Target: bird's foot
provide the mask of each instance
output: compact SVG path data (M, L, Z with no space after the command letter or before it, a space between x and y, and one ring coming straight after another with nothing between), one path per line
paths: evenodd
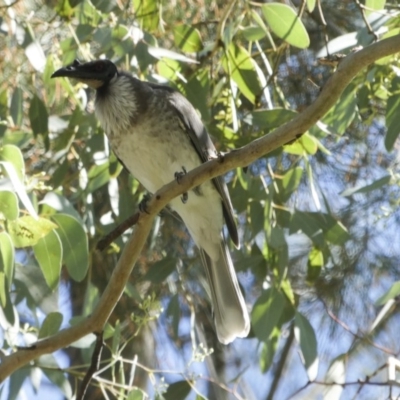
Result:
M182 171L177 172L176 171L174 175L177 182L180 183L182 178L187 172L184 166L182 166ZM188 193L186 192L182 194L181 199L182 203L186 203L188 199Z
M225 153L223 153L219 151L217 153L217 157L220 163L223 163L225 158Z
M147 205L152 196L152 195L147 193L147 194L144 195L143 198L140 202L138 206L139 210L141 213L145 213L149 214L147 207Z
M152 197L152 195L148 193L144 194L143 198L140 202L138 206L140 212L149 214L147 206L148 203ZM164 217L166 214L167 213L163 210L161 210L158 214L159 217Z

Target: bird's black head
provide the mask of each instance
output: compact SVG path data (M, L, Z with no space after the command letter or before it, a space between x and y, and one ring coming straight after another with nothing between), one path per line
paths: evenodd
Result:
M106 59L102 60L97 60L85 63L81 63L78 59L71 64L56 71L52 74L51 78L62 77L74 78L82 82L95 89L98 89L109 83L114 76L118 75L118 71L114 63L109 60Z

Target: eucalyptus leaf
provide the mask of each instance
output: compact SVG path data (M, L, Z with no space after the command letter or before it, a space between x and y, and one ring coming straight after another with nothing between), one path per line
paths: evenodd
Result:
M54 223L49 220L45 218L40 217L36 219L30 216L23 216L15 220L8 221L7 226L8 231L13 242L15 247L19 248L23 247L34 246L39 240L47 235L51 231L57 227Z
M0 191L0 213L2 213L6 219L11 220L15 220L19 215L19 211L18 200L17 196L13 192L6 190L2 191Z
M60 238L56 232L53 230L46 235L38 240L38 241L33 247L33 251L42 271L48 285L53 291L58 286L61 268L63 251Z
M273 32L280 38L284 40L293 46L304 49L310 46L310 40L306 29L294 10L288 5L277 3L262 4L262 11L265 19Z
M147 272L143 279L148 280L154 283L162 283L170 274L176 270L176 266L177 260L171 257L168 257L154 263Z
M285 297L278 290L271 288L265 291L257 300L253 308L251 316L252 327L253 327L256 337L261 341L268 341L272 332L275 328L279 329L279 322L285 307Z
M58 332L61 326L63 320L63 316L61 313L57 312L53 312L48 314L43 322L41 327L39 331L39 338L43 338L54 335L54 334Z
M70 215L64 214L56 214L51 217L57 224L58 226L56 230L60 238L63 250L63 261L67 268L69 273L74 280L79 282L83 280L87 273L89 260L88 241L84 227L79 221Z

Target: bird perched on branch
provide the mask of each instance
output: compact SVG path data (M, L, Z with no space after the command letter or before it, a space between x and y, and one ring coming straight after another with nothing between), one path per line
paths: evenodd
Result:
M116 155L135 178L152 194L181 174L193 169L217 155L216 150L207 132L196 111L187 99L174 89L164 86L139 80L126 72L118 70L114 63L108 60L100 60L84 63L75 60L72 64L56 71L52 76L73 78L85 83L96 91L95 113L108 137L112 148ZM234 268L223 233L224 221L234 245L239 246L239 240L228 190L222 178L215 178L192 190L184 196L171 201L170 206L181 217L200 251L210 287L214 309L214 320L219 341L225 344L232 342L236 337L244 337L248 335L250 324L247 308L238 283Z

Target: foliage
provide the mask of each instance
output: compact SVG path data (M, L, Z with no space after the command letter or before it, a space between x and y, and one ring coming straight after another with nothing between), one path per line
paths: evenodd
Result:
M169 84L182 92L197 109L220 150L238 148L282 125L312 102L335 67L314 61L329 52L348 53L379 39L399 34L399 7L384 1L322 2L322 12L312 0L300 2L298 9L279 3L196 1L161 2L156 0L110 1L69 0L54 2L15 2L0 7L0 140L0 287L2 350L7 354L49 336L90 314L105 286L130 231L125 233L100 255L95 243L135 211L144 194L143 189L123 168L110 150L93 112L93 92L68 80L50 80L53 70L78 58L84 60L106 57L142 79ZM383 383L378 365L386 365L386 353L396 356L400 349L393 333L399 323L393 301L398 295L398 267L400 252L393 247L398 235L399 180L396 155L400 108L400 62L397 54L374 63L349 85L335 106L296 141L273 151L245 171L232 171L227 178L242 233L242 248L233 254L248 301L252 306L252 337L234 345L236 368L227 381L239 382L239 387L225 384L223 375L233 354L217 343L210 321L210 305L200 260L184 228L168 214L158 219L132 277L104 332L108 349L102 359L101 372L90 389L93 399L105 392L116 398L227 398L272 398L278 389L280 395L323 393L338 396L343 390L350 396L358 379L357 391L394 390L391 385L365 388L373 376ZM93 336L66 349L68 363L64 366L56 356L41 357L33 365L12 375L0 392L12 400L30 384L41 394L43 375L69 399L77 388L75 378L82 379L93 348ZM240 385L241 380L251 384L254 371L268 375L268 386ZM307 377L291 373L300 369L290 348L299 351ZM348 367L363 357L369 361L365 367L350 373ZM214 365L204 380L205 359L210 359ZM323 345L328 337L337 347ZM379 314L374 303L385 306Z

